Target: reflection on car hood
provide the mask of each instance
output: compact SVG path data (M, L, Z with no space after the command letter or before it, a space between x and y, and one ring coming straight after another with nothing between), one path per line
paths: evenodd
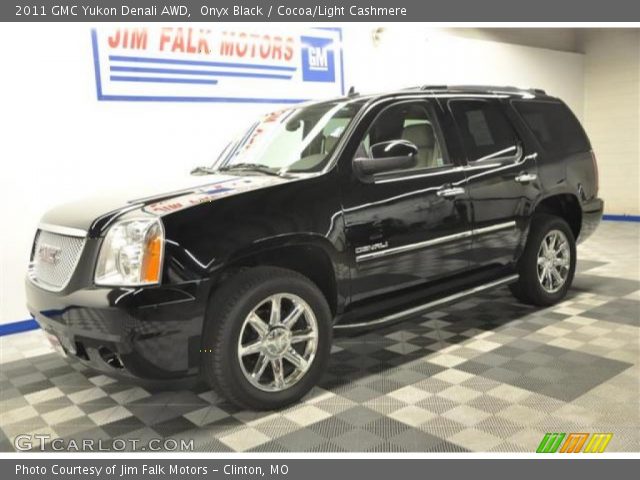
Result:
M221 198L285 182L286 180L280 177L268 176L247 176L243 177L221 176L217 176L216 181L177 195L173 195L169 198L158 199L157 197L151 202L147 199L141 199L145 204L144 211L158 215L162 215L181 210L200 203L213 201Z
M100 230L115 217L128 211L141 208L148 213L160 216L184 209L202 202L210 202L221 198L262 188L289 181L284 178L257 174L244 176L228 175L209 175L205 177L190 176L176 179L167 183L147 182L143 185L127 188L119 187L112 189L109 193L61 205L50 210L42 218L43 223L80 229L88 231Z

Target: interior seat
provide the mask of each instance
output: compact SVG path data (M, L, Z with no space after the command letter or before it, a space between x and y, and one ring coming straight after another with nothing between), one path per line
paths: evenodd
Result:
M324 143L324 149L325 153L327 153L331 152L337 143L339 139L339 137L329 135L325 138Z
M438 166L436 160L435 155L436 143L433 128L430 124L424 123L407 126L403 130L402 135L402 139L412 142L418 149L416 168L429 168Z

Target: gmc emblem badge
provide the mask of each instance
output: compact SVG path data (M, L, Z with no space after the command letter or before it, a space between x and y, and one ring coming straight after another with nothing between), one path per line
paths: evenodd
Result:
M37 253L37 257L40 262L52 265L56 265L60 258L61 250L60 248L45 244L41 244L38 249Z

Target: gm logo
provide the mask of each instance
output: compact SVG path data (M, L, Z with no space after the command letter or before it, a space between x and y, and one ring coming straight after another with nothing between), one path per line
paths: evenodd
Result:
M335 82L335 58L332 39L307 36L301 36L302 52L302 73L303 81L318 82Z
M603 453L605 450L613 435L612 433L551 433L546 433L536 451L536 453L577 453L581 452L586 453Z

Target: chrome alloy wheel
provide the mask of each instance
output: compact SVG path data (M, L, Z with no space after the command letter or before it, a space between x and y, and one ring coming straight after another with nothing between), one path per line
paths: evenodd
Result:
M280 392L292 387L307 373L312 364L317 350L318 332L317 320L310 306L301 298L293 294L283 293L267 297L254 308L245 319L240 332L237 349L239 362L244 376L254 387L267 392Z
M537 255L537 271L538 279L542 288L548 293L554 293L560 290L566 282L570 270L571 260L571 253L566 235L561 230L551 230L543 239Z

